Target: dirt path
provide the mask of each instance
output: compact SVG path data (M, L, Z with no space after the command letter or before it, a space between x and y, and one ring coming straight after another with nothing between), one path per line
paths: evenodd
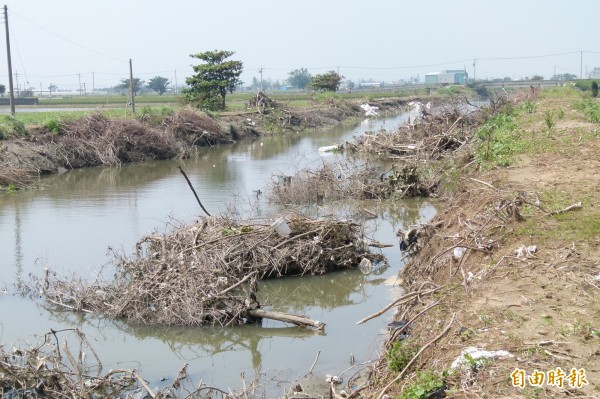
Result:
M430 370L434 374L411 373L399 383L393 383L386 391L392 398L404 388L405 392L416 387L434 386L435 380L445 384L447 397L501 398L600 397L600 172L600 125L591 122L577 106L583 101L580 93L551 91L528 103L517 112L508 141L512 153L509 167L495 167L487 171L473 170L474 163L454 167L461 175L452 182L460 189L450 193L437 220L445 223L414 257L402 274L407 291L436 286L443 287L434 294L399 308L396 318L411 318L429 305L436 304L413 323L411 338L400 351L417 350L441 333L455 314L455 318L448 332L421 354L416 363L418 370ZM494 360L461 355L469 346L488 351L508 351L510 356L501 356ZM387 383L399 374L388 370L380 376ZM464 366L454 369L450 366L459 357L463 357ZM374 397L383 392L384 383L379 385ZM462 257L458 248L466 248Z

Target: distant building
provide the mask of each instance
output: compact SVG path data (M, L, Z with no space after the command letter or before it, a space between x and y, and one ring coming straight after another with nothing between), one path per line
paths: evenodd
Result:
M458 84L463 85L467 83L468 79L468 74L466 70L445 70L445 71L429 73L425 75L425 84Z

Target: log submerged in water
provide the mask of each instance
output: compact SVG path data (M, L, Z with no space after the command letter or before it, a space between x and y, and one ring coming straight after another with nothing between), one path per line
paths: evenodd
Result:
M264 318L276 320L301 326L307 326L316 328L320 330L324 329L325 323L315 320L313 320L303 316L290 314L274 311L267 311L263 309L257 308L259 309L248 309L247 312L248 315L255 318Z

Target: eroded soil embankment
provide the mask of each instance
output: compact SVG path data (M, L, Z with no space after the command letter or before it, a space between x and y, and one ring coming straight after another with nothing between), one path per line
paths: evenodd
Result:
M137 119L111 119L97 113L72 121L63 122L52 131L40 127L32 128L21 134L20 138L0 141L0 186L24 187L33 184L40 175L54 173L64 169L111 165L161 159L169 159L188 156L195 147L208 146L232 143L238 140L262 135L329 126L364 113L357 103L338 100L316 104L307 108L291 109L272 101L254 106L243 112L227 113L215 118L191 109L183 109L172 115L160 118L143 116ZM407 103L407 100L379 100L378 105L384 110L397 111Z

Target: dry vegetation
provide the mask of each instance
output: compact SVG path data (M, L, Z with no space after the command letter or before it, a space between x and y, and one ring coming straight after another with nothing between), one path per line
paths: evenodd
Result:
M512 159L513 167L472 172L469 165L459 165L465 172L455 184L457 188L445 204L445 210L435 218L444 224L430 239L419 243L419 250L400 275L408 294L391 305L396 311L395 320L409 321L410 327L397 329L391 334L382 357L371 375L382 383L366 385L361 393L369 397L429 397L427 392L454 398L513 397L542 398L569 397L593 398L599 395L600 313L600 219L597 201L600 184L598 176L589 171L600 168L598 125L587 121L575 105L581 95L557 92L545 95L527 105L527 111L520 113L513 133L507 136L521 152ZM510 354L491 359L463 354L468 347L489 351L506 351ZM540 385L529 379L536 372L546 377ZM549 380L551 372L555 378L560 369L564 374L560 380ZM456 359L462 359L463 367L450 367ZM554 123L548 123L548 115L555 115ZM520 371L526 378L519 381Z
M103 366L94 349L84 334L78 329L52 330L44 335L44 340L38 345L24 349L16 348L9 352L0 346L0 397L7 399L36 398L68 399L79 398L153 398L157 399L178 398L198 399L203 398L228 398L233 399L253 397L258 387L254 380L244 385L245 389L240 392L226 392L203 383L195 384L187 374L187 365L183 365L173 380L172 384L161 389L151 388L145 380L134 369L116 369L103 372ZM69 344L67 337L75 341ZM80 348L74 353L73 348Z
M137 254L132 257L120 257L118 272L115 279L107 283L85 282L78 278L61 278L49 273L44 280L37 283L47 301L60 307L77 311L96 312L135 323L171 325L192 325L215 324L226 325L243 322L248 308L247 298L257 291L256 282L263 279L302 275L314 275L357 266L364 257L372 258L376 256L367 252L359 226L351 222L322 219L310 219L294 213L286 218L292 233L287 238L275 232L268 221L240 221L229 218L215 216L204 218L191 225L183 225L166 235L152 234L141 239L137 246Z
M420 196L425 197L434 193L437 185L437 181L434 176L429 176L412 164L407 164L399 168L395 165L384 171L381 167L347 158L338 162L325 164L317 170L305 169L293 176L279 176L273 183L269 192L270 201L280 204L320 204L326 201L334 201L351 198L355 200L401 198Z

